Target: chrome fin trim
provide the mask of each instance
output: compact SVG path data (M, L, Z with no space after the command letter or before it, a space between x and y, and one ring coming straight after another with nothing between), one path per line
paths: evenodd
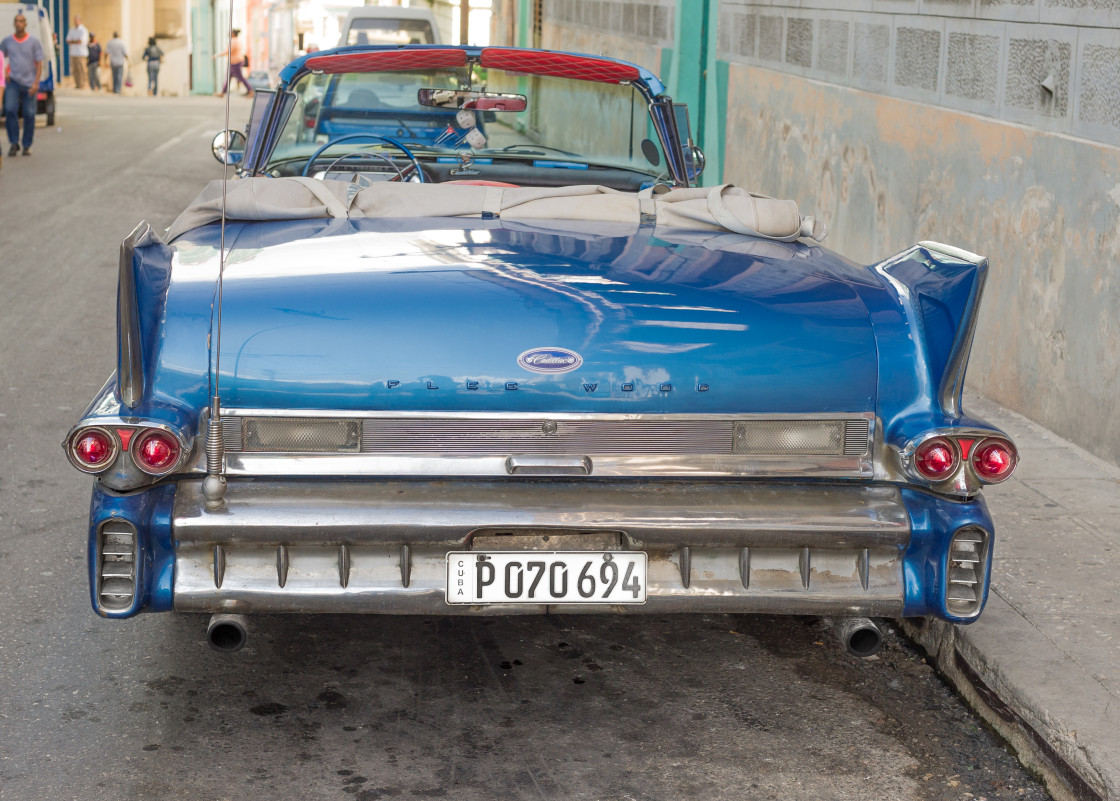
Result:
M118 355L118 392L122 403L129 408L135 408L142 400L144 388L143 368L138 301L134 263L135 250L139 241L152 233L148 222L141 222L121 244L119 260L118 303L117 311Z

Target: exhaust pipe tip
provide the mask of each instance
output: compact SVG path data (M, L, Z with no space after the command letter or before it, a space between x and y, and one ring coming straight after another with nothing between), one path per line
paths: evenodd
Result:
M224 654L233 653L242 649L246 643L248 627L244 616L236 614L216 614L211 617L207 629L207 642L213 650Z
M847 653L858 658L867 658L876 654L881 650L883 638L881 630L873 621L867 618L849 618L838 621L836 632Z

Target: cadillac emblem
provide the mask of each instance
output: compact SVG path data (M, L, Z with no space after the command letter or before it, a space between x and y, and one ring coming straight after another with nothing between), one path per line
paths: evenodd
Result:
M450 171L450 174L457 176L463 175L476 176L482 173L476 169L473 169L475 159L473 153L469 150L462 150L458 153L459 167Z
M517 363L523 368L532 372L549 374L554 373L563 373L575 370L582 365L582 357L577 353L567 349L556 347L543 347L525 351L518 356Z

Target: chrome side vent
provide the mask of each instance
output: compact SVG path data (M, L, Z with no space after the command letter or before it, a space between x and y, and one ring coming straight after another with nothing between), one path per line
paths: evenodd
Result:
M988 547L988 533L980 528L965 528L956 532L951 543L946 581L946 608L949 613L964 617L976 614L979 610L983 592L983 584L987 561Z
M107 611L122 611L131 607L135 596L137 551L136 531L132 525L121 521L109 521L102 526L99 536L98 575L98 604Z
M853 419L845 422L844 443L844 455L859 456L870 452L869 434L870 430L870 421L866 419Z
M223 416L221 419L224 449L228 451L239 452L244 449L244 442L243 419L235 417Z

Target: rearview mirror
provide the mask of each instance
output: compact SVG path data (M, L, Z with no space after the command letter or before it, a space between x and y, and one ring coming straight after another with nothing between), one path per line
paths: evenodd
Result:
M242 132L234 130L226 130L216 135L212 143L212 152L216 160L223 164L230 165L237 165L243 160L245 153L246 137Z
M418 103L423 106L452 109L465 109L475 111L524 112L528 104L525 95L481 92L477 91L459 91L447 89L419 89L418 94Z

